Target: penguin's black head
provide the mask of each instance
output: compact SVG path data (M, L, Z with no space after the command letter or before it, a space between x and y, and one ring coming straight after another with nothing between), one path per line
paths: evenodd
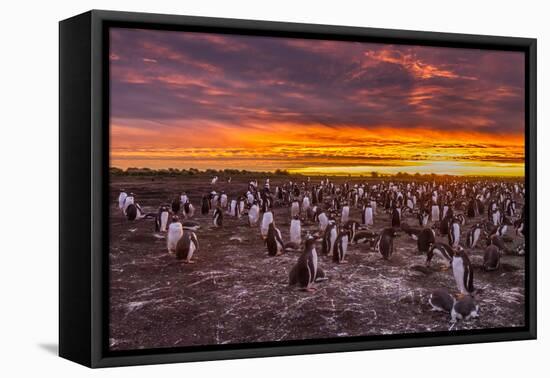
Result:
M179 220L178 216L174 215L173 217L172 215L172 223L176 222L180 221Z

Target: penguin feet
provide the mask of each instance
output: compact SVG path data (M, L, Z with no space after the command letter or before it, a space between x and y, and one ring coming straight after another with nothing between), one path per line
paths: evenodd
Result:
M340 264L347 264L350 262L346 260L342 260L341 259Z
M304 291L311 293L317 292L315 291L317 290L316 287L311 286L309 287L304 288Z
M445 265L444 265L440 267L440 271L443 272L447 271L451 268L449 266Z
M194 260L185 260L184 263L189 264L194 264L197 262Z
M459 300L463 299L465 296L465 294L461 292L457 293L456 292L455 297L458 301Z

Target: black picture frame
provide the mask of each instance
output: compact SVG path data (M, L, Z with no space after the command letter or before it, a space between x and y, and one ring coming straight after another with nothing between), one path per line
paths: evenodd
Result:
M59 22L59 156L60 213L59 236L59 356L90 367L100 367L241 358L441 345L535 339L536 335L536 63L536 39L335 26L122 12L94 10ZM107 30L112 26L153 29L197 31L254 35L360 41L520 51L525 52L525 104L526 212L529 236L526 240L526 327L517 328L385 336L376 336L237 345L193 347L115 352L108 350L108 270L108 218L109 104L108 45Z

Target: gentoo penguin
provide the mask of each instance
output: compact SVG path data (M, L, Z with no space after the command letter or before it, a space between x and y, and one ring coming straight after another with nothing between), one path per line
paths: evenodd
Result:
M273 222L271 222L268 227L267 236L265 240L267 246L268 256L277 256L281 255L284 249L284 243L283 243L280 230L276 228Z
M182 192L180 196L180 202L183 204L187 203L189 200L189 198L187 194L185 193L187 192Z
M391 220L392 228L399 228L401 225L401 209L397 207L395 207L392 212L392 216Z
M207 195L203 195L202 200L201 209L201 213L202 215L206 215L209 213L210 209L210 202Z
M129 205L134 204L135 198L133 193L129 193L131 194L127 195L124 201L123 209L123 213L126 214L126 210Z
M126 199L128 196L124 189L120 189L120 193L118 199L118 205L121 210L124 208L124 204Z
M238 200L238 213L237 217L240 218L242 215L244 213L246 204L245 199L242 195Z
M216 227L221 227L223 224L223 212L221 208L222 207L217 206L213 214L213 225Z
M512 225L512 223L509 219L508 217L504 216L500 225L496 227L495 234L501 237L505 235L508 229L508 226Z
M440 209L438 205L434 203L432 206L431 213L431 220L432 222L436 222L440 220Z
M318 216L319 226L319 230L324 233L329 223L329 219L325 212L321 212Z
M254 227L258 224L259 218L259 207L257 203L254 203L251 207L248 212L248 219L249 225L250 227Z
M322 253L325 255L332 255L336 241L338 232L337 231L337 227L334 221L330 221L326 228L324 233L322 249Z
M375 247L375 251L379 252L385 260L390 260L392 256L393 252L393 240L397 235L396 231L392 228L385 228L380 234L376 242Z
M369 202L368 204L367 204L363 207L362 216L362 222L363 224L368 226L373 225L373 209Z
M497 247L500 251L504 251L506 248L504 242L502 238L495 234L494 234L490 236L487 241L487 245L493 245Z
M308 210L310 209L311 203L309 196L305 195L302 200L302 208L303 212L307 214Z
M141 219L146 217L146 215L144 215L142 210L139 204L135 203L132 203L125 207L125 214L128 220L132 221L137 219Z
M342 224L346 223L349 219L350 208L349 205L345 204L342 208L341 215L341 222Z
M194 254L198 251L199 247L198 240L195 233L191 231L188 230L184 231L182 236L177 243L176 248L176 258L179 260L184 260L184 262L190 264L195 262L191 260Z
M221 193L220 200L220 205L222 209L226 209L228 205L228 197L226 193L222 191Z
M460 299L455 302L451 311L451 320L454 324L459 320L468 320L471 318L479 318L479 305L476 304L472 296L467 295Z
M454 276L457 286L457 287L461 294L465 295L468 294L473 294L474 290L474 285L473 268L467 255L465 251L460 247L455 251L452 261L453 276Z
M299 202L296 200L292 202L291 207L291 217L294 218L300 214L300 209Z
M450 224L448 235L449 245L450 243L451 247L455 248L459 245L460 237L460 226L459 221L455 218L453 218Z
M333 251L333 261L339 263L348 263L345 259L350 239L349 231L342 226L341 226L338 232L338 234Z
M176 249L177 243L183 234L183 228L177 217L173 216L170 224L168 229L167 240L167 248L169 253L175 253Z
M425 252L426 256L430 250L431 246L435 243L435 231L429 228L425 228L420 231L420 232L417 237L417 245L419 254L424 254Z
M179 213L179 212L181 208L181 204L180 197L178 196L173 200L171 205L172 209L172 212L175 214Z
M467 238L466 243L467 247L471 249L475 248L480 238L483 229L481 224L476 222L468 232L467 234Z
M195 210L193 205L187 199L187 201L183 203L183 212L184 218L191 219L194 215Z
M290 229L290 241L299 245L301 244L301 223L299 217L295 217L295 218L291 220Z
M422 210L422 211L418 213L418 217L419 225L423 227L425 227L427 226L430 214L425 210Z
M443 243L434 243L428 251L427 255L426 266L430 266L432 260L434 255L435 255L448 262L450 268L452 263L454 254L454 250L448 245Z
M169 216L170 215L169 211L169 207L165 205L161 205L159 209L157 216L155 219L155 231L158 232L167 232Z
M228 208L228 214L231 216L237 217L239 214L239 209L237 200L233 199L232 199Z
M211 185L215 185L216 184L218 180L218 176L214 176L211 181Z
M484 255L483 263L483 267L485 271L490 271L497 270L500 266L500 253L498 248L494 245L489 245L486 249Z
M263 214L261 225L260 227L260 231L262 239L266 239L270 225L274 222L273 213L270 211L268 211Z
M297 262L291 270L289 276L289 285L292 286L297 285L304 290L309 291L315 290L313 286L314 282L322 278L326 280L324 273L318 265L318 256L315 247L315 239L311 236L308 235L305 245L305 250L299 258Z
M441 311L445 312L450 313L453 307L456 300L449 292L447 289L436 289L429 295L428 302L432 307L432 311Z
M350 243L353 242L354 239L356 234L360 228L360 224L358 222L351 220L342 225L349 233L349 239Z

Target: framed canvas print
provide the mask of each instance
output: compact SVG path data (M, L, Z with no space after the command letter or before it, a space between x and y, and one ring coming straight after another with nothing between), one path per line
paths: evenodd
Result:
M532 39L101 11L92 11L60 22L60 356L88 366L98 367L527 339L536 338L536 40Z

